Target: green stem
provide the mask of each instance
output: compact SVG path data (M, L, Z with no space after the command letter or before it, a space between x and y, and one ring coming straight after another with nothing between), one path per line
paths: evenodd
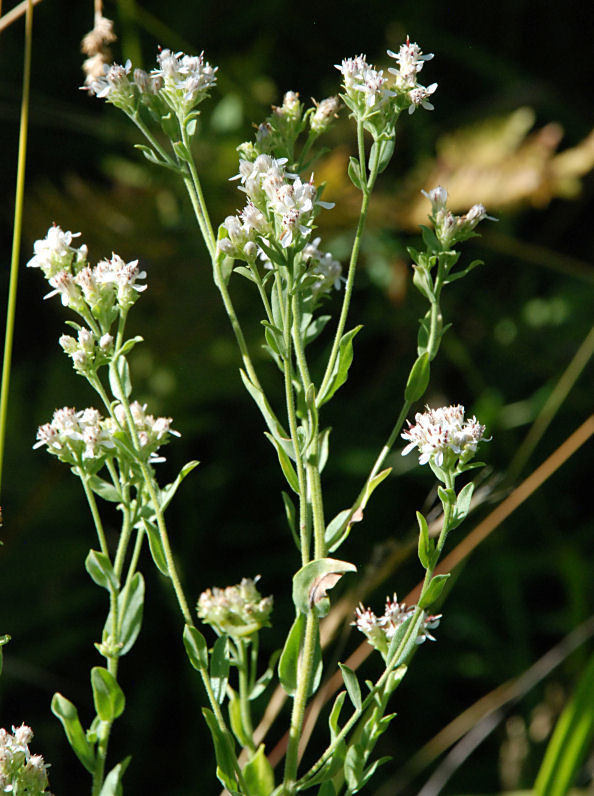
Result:
M283 796L291 796L296 792L295 783L297 772L300 741L306 704L311 682L313 676L315 647L318 631L318 617L311 611L307 616L305 635L299 668L297 688L294 699L285 764L283 784Z
M0 391L0 492L1 490L5 442L7 426L7 416L16 308L19 263L23 213L28 127L32 45L33 1L29 0L26 12L22 91L15 199L15 205L9 288L8 296L1 384Z
M182 132L182 139L189 157L187 161L190 171L200 210L203 218L207 233L205 240L212 260L216 258L216 239L208 211L197 169L191 153L191 145L186 130L186 125L180 119L180 125Z
M378 165L379 147L376 147L370 169L370 173L363 193L359 218L349 264L349 268L341 312L331 352L326 369L318 394L324 394L333 373L339 350L340 343L345 327L349 309L362 237L366 221L370 197L378 172ZM365 158L363 140L363 131L362 124L358 123L357 133L358 137L360 164L363 176L365 168Z
M109 552L107 543L101 519L95 499L94 494L88 483L88 478L85 474L82 468L78 468L78 473L82 483L91 512L96 529L102 553L109 558Z
M162 157L163 163L173 168L181 168L162 147L143 122L137 113L129 114L129 117L142 133L152 146L158 153Z
M420 597L407 629L406 633L392 657L386 664L385 670L363 702L360 709L356 709L338 734L322 755L314 764L306 775L296 783L301 789L320 769L330 758L337 747L356 724L361 716L373 702L377 700L377 696L383 688L414 633L418 633L419 625L419 619L425 610L419 606L423 597L426 593L430 583L448 534L452 518L452 506L446 503L444 510L442 528L436 549L437 554L432 566L426 570ZM454 488L454 477L452 473L446 472L446 488Z
M247 736L248 743L247 746L251 751L255 751L256 747L253 738L253 727L249 702L250 684L250 679L247 650L247 645L243 640L239 639L236 646L237 652L239 679L239 689L240 709L243 728Z

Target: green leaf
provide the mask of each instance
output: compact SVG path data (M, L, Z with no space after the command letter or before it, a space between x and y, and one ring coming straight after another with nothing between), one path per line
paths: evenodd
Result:
M128 756L121 762L116 765L108 774L105 779L102 787L99 796L122 796L123 792L122 781L123 776L131 760L131 756Z
M120 716L123 712L125 708L125 698L123 693L114 676L106 669L102 667L93 667L91 670L91 680L95 709L101 720L111 722Z
M211 652L210 667L210 682L215 698L219 704L222 704L225 698L230 665L228 654L228 641L226 636L220 636L216 641Z
M447 277L443 282L444 285L449 284L465 276L476 267L484 264L483 260L474 260L465 268L453 274L448 273Z
M417 358L409 374L405 390L405 400L412 403L420 399L425 392L429 383L430 375L430 365L429 352L425 351L422 355Z
M362 701L361 694L361 690L355 672L346 665L339 662L339 666L341 670L343 679L349 696L356 710L361 710Z
M427 521L423 515L417 511L416 514L419 527L418 554L420 562L425 569L428 569L433 563L433 558L435 550L434 542L429 537Z
M244 277L252 282L256 282L255 278L251 269L245 266L237 266L232 270L236 273Z
M261 695L273 678L276 664L282 651L279 649L274 651L270 657L267 669L257 680L249 694L248 698L250 701L256 699Z
M132 390L128 363L125 357L120 356L111 361L109 368L109 376L110 388L115 398L120 401L125 402L131 394Z
M329 438L331 431L331 427L328 427L320 432L318 436L318 446L319 450L318 463L318 468L320 473L323 471L328 459L329 449Z
M336 796L336 792L333 784L329 779L323 783L318 791L317 796Z
M344 573L357 571L356 566L349 562L328 558L322 558L308 563L299 570L293 577L293 601L297 610L306 615L313 608L318 616L325 616L328 612L330 604L326 592L333 587Z
M431 580L425 594L419 602L420 607L424 608L429 608L440 596L450 575L449 573L447 574L443 574L435 575Z
M358 159L352 156L349 159L348 171L348 175L351 181L356 188L361 191L364 191L364 184L361 177L361 169L360 164Z
M183 641L186 652L192 666L198 671L205 672L208 670L208 648L207 643L204 637L197 628L186 624L183 633Z
M329 718L329 726L331 738L332 743L340 731L339 721L340 713L346 697L346 691L340 691L334 702Z
M285 509L286 518L294 540L298 550L302 549L297 529L297 524L296 511L293 503L289 495L282 490L281 493Z
M118 603L120 622L118 641L122 646L119 652L120 657L125 655L133 646L139 634L142 625L145 589L144 579L140 572L136 572L132 578L128 588L124 588L118 596Z
M265 337L267 342L270 347L278 356L285 357L285 346L282 331L264 319L261 323L265 328Z
M263 432L267 438L276 449L280 465L287 482L296 494L300 494L298 478L297 474L280 442L277 441L273 435L267 432Z
M134 348L137 343L145 341L142 336L136 336L127 340L126 340L114 354L114 357L123 356L127 354Z
M461 522L465 519L469 511L474 489L474 483L468 482L459 493L456 500L454 515L448 529L449 531L459 526Z
M212 737L215 750L217 765L216 775L219 780L231 793L237 793L237 786L235 773L237 762L231 737L219 727L215 716L211 710L207 708L201 708Z
M119 588L119 581L114 571L108 556L103 553L91 549L85 561L85 567L92 580L101 587L111 592L117 592Z
M348 748L344 765L344 773L347 784L351 793L355 793L359 790L359 786L363 775L363 769L365 761L365 752L360 744L354 743Z
M240 373L243 383L260 410L263 416L270 433L291 459L295 460L295 454L292 443L287 434L271 409L263 392L255 386L244 371L240 368Z
M331 315L323 315L315 318L308 326L303 338L303 346L305 347L314 341L321 333L331 318Z
M594 736L594 656L592 656L579 680L575 690L558 720L555 729L547 747L534 787L534 796L565 796L575 782L576 775L585 762Z
M52 713L59 719L63 726L68 741L72 749L82 764L90 773L94 773L95 761L95 754L93 749L87 739L79 719L77 710L73 703L59 693L55 693L52 699L51 706Z
M327 386L318 396L317 403L318 408L331 399L335 393L346 381L348 376L348 372L353 359L353 339L363 326L359 325L345 334L340 341L338 355L334 364L333 370L328 381Z
M371 496L375 490L391 472L392 468L390 467L383 470L376 475L369 481L365 484L365 491L360 505L360 509L363 510L366 506Z
M252 796L269 796L274 788L274 773L271 765L265 755L264 750L264 744L261 744L256 752L246 764L243 770L243 773L249 795Z
M442 247L437 238L434 231L425 225L421 225L422 235L423 241L425 245L428 252L433 253L439 253Z
M280 682L283 688L290 697L296 693L299 656L305 632L306 619L304 615L299 612L290 630L280 657L278 667L278 674Z
M2 673L3 665L3 652L2 647L7 644L11 640L11 636L7 634L3 634L5 635L0 636L0 674Z
M199 465L199 461L193 460L184 465L181 469L178 475L174 481L166 485L160 492L159 501L161 510L164 511L170 503L177 491L181 483L186 477L190 473Z
M446 505L455 506L457 497L454 489L450 488L444 489L442 486L438 485L437 490L438 496L440 499L444 508Z
M153 523L143 519L143 525L148 537L151 555L155 564L161 573L167 577L169 577L169 571L165 554L161 539L158 530Z
M361 778L359 785L359 789L363 788L376 771L378 767L392 760L392 756L383 756L372 763L364 772Z
M325 541L329 552L332 552L339 547L349 534L351 525L347 520L352 514L352 509L345 509L338 514L327 526L325 532Z
M242 747L246 747L250 745L251 741L248 733L243 725L241 706L241 702L236 691L228 686L229 701L228 705L228 709L231 729Z
M388 166L393 155L395 144L395 140L392 136L390 139L378 142L374 142L372 145L369 158L369 162L372 162L374 155L374 148L379 145L378 174L383 172Z
M93 475L88 478L87 482L90 488L104 500L117 503L121 501L121 496L118 491L114 486L114 485L96 475Z

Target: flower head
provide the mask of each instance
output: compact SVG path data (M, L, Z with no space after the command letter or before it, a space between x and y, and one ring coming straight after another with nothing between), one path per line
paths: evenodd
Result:
M77 249L71 245L74 238L78 237L81 233L73 233L69 231L63 231L60 226L53 224L48 230L45 238L34 242L34 256L27 262L27 267L39 267L47 279L55 276L60 272L65 270L70 271L73 265L76 271L86 261L87 253L87 247L83 245Z
M152 78L159 81L158 85L162 82L161 93L170 107L175 111L185 115L203 101L208 95L209 90L216 84L218 67L212 67L204 58L204 52L197 56L190 56L180 52L174 53L167 49L163 49L157 56L158 68L151 71Z
M246 638L263 627L269 625L269 618L272 610L273 600L272 596L262 598L256 586L259 576L253 579L243 578L240 584L222 589L215 587L208 589L201 594L197 606L198 616L206 623L211 625L220 635L227 635L237 638Z
M401 455L406 455L416 448L420 454L419 464L432 462L439 467L443 466L447 459L454 465L459 459L463 464L473 457L479 443L484 440L485 427L479 423L475 417L465 420L465 409L461 404L435 409L427 408L427 412L415 414L415 425L408 423L409 428L400 435L408 442Z
M19 727L12 727L12 734L4 729L0 729L0 793L26 794L30 796L41 796L50 793L46 790L48 786L47 767L41 755L32 755L29 749L29 744L34 736L31 728L23 724Z
M401 626L406 622L411 619L416 610L416 606L408 606L404 603L398 603L396 593L393 598L387 597L386 600L384 614L378 618L370 608L364 607L361 603L355 612L355 620L351 623L367 637L370 643L386 658L392 638ZM428 630L438 627L441 615L430 616L425 615L417 633L416 643L421 645L426 639L435 640Z

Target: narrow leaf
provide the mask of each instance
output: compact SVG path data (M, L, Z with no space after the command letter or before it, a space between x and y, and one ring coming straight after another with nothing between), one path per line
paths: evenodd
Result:
M167 577L169 577L169 571L165 554L161 539L158 530L153 523L143 519L143 524L148 537L151 555L155 564L161 573Z
M299 656L305 632L305 628L306 620L304 614L299 613L296 618L289 632L279 660L278 671L278 675L282 686L288 695L293 696L296 690Z
M296 494L300 494L298 477L293 466L282 445L273 435L267 432L264 432L267 438L276 449L281 468L287 482Z
M405 401L414 402L420 399L425 392L429 383L430 375L430 365L429 352L427 351L417 358L410 372L405 389Z
M118 596L120 622L118 642L122 645L119 654L121 656L125 655L133 646L139 634L142 625L145 589L144 579L140 572L136 572L132 578L128 588L123 590Z
M317 401L318 408L331 399L337 390L344 384L347 379L349 369L353 359L353 339L363 326L359 325L345 334L341 339L339 345L339 350L337 358L327 386L324 391L320 391Z
M211 710L207 708L201 708L210 731L215 749L215 755L217 763L217 769L216 773L219 780L231 793L237 792L237 787L235 773L237 764L237 760L234 752L232 740L219 726L215 716Z
M240 373L243 383L260 410L263 416L270 433L291 459L295 460L295 455L291 441L269 405L264 393L258 388L253 383L241 368Z
M216 700L220 705L224 701L230 666L227 650L228 642L226 636L222 636L217 639L211 652L210 665L210 682Z
M95 761L95 754L93 749L87 739L79 719L77 710L73 703L59 693L55 693L52 699L51 705L51 709L54 715L59 719L63 726L68 742L76 755L82 764L90 773L94 773Z
M355 708L359 711L362 705L361 690L355 672L346 665L341 663L339 663L345 685L349 696Z
M100 496L104 500L117 503L121 501L121 497L117 489L112 484L96 475L93 475L88 478L88 484L92 490L94 492Z

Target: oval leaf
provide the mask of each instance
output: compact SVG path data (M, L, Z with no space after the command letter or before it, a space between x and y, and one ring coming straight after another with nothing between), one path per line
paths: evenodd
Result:
M354 671L344 664L339 663L345 685L349 696L356 710L360 711L362 703L361 692L357 677Z
M112 674L106 669L102 667L94 667L91 671L91 682L92 686L94 703L97 714L101 720L110 722L117 718L123 713L125 706L125 697L120 687Z
M186 624L184 628L183 637L183 641L186 652L191 664L196 670L204 672L208 670L208 649L206 641L204 637L197 628Z
M119 581L116 576L108 556L98 551L90 550L85 561L85 567L92 580L101 587L111 591L118 591L119 587Z
M428 608L438 599L442 592L450 575L449 573L447 574L442 574L434 576L431 581L425 594L419 602L420 607L424 608Z
M250 796L270 796L274 788L274 775L272 767L265 755L264 750L264 746L262 743L256 752L246 764L243 770L244 779Z

